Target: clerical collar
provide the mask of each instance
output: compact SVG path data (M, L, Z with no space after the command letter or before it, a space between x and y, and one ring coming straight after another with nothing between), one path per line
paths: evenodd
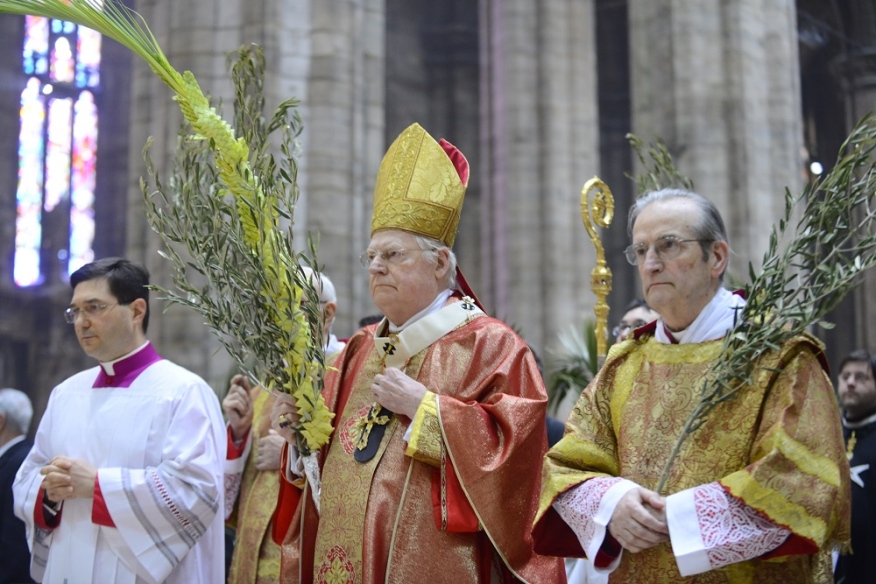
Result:
M677 332L671 332L671 337L667 334L668 330L662 318L661 318L655 331L655 337L658 342L666 344L677 343L681 344L706 342L722 338L736 323L746 303L744 298L738 293L733 293L724 288L720 288L717 292L694 320L685 330Z
M99 362L100 370L92 388L113 387L129 387L134 380L150 365L162 359L154 349L148 340L143 345L131 352L117 359L107 362Z
M426 307L400 326L395 325L387 319L389 326L388 332L393 333L397 333L424 317L443 308L447 301L453 293L453 290L445 289L444 291L440 292L432 302Z
M842 422L845 427L849 429L859 429L872 423L876 421L876 412L874 412L862 419L855 421L849 421L843 414Z

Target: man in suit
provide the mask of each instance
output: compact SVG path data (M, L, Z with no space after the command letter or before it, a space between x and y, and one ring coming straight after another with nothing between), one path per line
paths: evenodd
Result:
M33 409L30 401L26 394L16 389L6 388L0 390L0 556L4 557L0 565L0 584L33 582L29 576L30 554L27 542L24 523L14 515L12 486L15 475L33 445L26 437L32 417Z

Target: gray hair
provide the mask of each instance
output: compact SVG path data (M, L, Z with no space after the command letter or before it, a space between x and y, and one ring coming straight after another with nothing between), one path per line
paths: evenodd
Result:
M448 272L444 283L447 288L452 290L457 288L456 276L457 266L457 259L452 249L436 239L418 235L416 237L417 246L427 251L423 254L426 259L434 264L438 264L438 252L445 248L448 252Z
M703 196L689 190L674 188L668 188L649 192L637 200L630 209L627 226L628 236L631 237L636 220L644 208L653 203L677 199L684 199L693 202L699 210L700 221L698 225L693 226L694 236L700 243L704 261L708 259L711 243L720 241L729 244L725 225L719 211L713 202ZM720 277L723 281L723 271Z
M31 402L27 395L23 392L19 390L10 388L4 388L0 390L0 411L6 415L7 423L18 429L21 434L25 434L28 432L33 414L33 410Z

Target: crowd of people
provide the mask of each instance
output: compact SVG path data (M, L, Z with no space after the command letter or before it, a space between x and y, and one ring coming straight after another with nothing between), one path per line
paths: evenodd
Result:
M315 483L297 446L298 409L293 398L266 393L241 374L233 377L222 402L199 376L161 357L146 337L150 314L147 270L121 257L98 260L71 274L72 297L65 313L84 352L98 363L56 385L30 442L31 404L25 392L0 389L0 582L225 582L576 582L870 582L876 572L876 390L876 359L866 351L854 351L842 361L834 391L821 342L806 333L764 353L752 369L752 379L734 399L724 401L673 451L697 400L696 395L747 301L723 284L731 253L723 218L710 200L688 190L668 189L647 193L630 210L625 258L638 271L643 297L629 306L613 331L614 344L596 377L583 391L561 430L548 442L547 394L536 357L514 330L486 313L459 268L453 248L469 177L469 163L457 148L413 123L391 144L377 173L370 241L360 258L379 314L343 341L332 332L338 297L328 275L305 271L319 297L327 366L323 395L334 416L331 440L317 455L320 481ZM225 525L234 529L233 554L226 568ZM674 456L666 484L657 489L665 462Z

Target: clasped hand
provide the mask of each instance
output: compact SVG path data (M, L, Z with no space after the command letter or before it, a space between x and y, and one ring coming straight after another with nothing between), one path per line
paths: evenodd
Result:
M45 466L39 471L44 477L41 485L50 501L57 503L68 499L79 498L92 498L94 493L94 486L97 474L97 469L83 460L70 458L63 456L56 456Z
M665 513L666 500L655 492L641 487L637 487L627 492L621 499L615 509L608 526L609 533L628 551L635 553L648 549L669 540L669 531Z

